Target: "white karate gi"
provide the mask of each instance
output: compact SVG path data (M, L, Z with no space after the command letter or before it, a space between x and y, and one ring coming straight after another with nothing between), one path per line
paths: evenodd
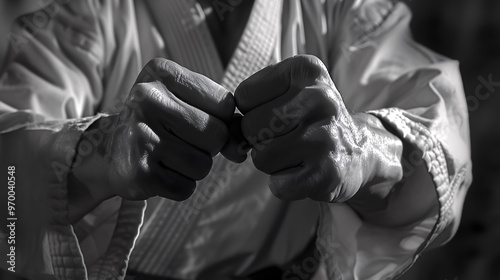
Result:
M21 21L12 27L11 48L0 82L0 167L15 166L17 179L17 271L32 279L122 279L128 264L132 270L147 274L183 279L221 279L225 276L244 276L268 266L282 266L297 256L316 235L317 245L323 256L320 271L330 279L385 279L403 273L429 244L439 245L452 236L458 224L465 194L471 180L467 111L457 62L438 55L414 42L407 31L411 13L404 4L381 0L312 0L256 0L247 26L228 66L224 69L199 6L195 1L62 0L38 11L48 15L49 21L27 37L27 22ZM83 131L105 111L110 114L118 111L141 69L152 57L162 56L209 77L232 90L248 76L269 64L297 54L315 54L325 63L347 106L355 111L368 111L377 116L415 151L411 160L402 166L410 175L417 165L425 164L428 174L411 174L421 177L422 184L433 184L435 188L434 210L405 227L395 228L377 226L366 223L345 203L331 204L306 200L289 203L280 201L272 195L267 186L268 177L254 168L250 159L240 165L230 163L221 156L216 157L211 173L199 183L195 194L185 202L179 203L157 198L151 199L144 215L144 202L132 202L114 198L104 203L73 226L69 224L67 214L67 172L74 159L75 150ZM0 252L6 252L9 245L3 237L0 241ZM36 28L41 17L26 16Z

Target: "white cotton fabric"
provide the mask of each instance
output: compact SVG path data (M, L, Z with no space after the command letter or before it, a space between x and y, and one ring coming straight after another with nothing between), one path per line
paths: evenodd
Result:
M30 279L122 279L128 267L141 273L181 279L220 279L224 277L243 276L267 266L282 266L297 256L314 237L323 256L321 274L324 279L391 279L406 269L428 245L440 245L452 236L459 221L463 200L471 179L467 113L457 63L435 54L414 42L408 32L409 12L405 5L382 0L270 1L256 0L247 26L227 69L223 67L207 28L194 1L120 1L75 0L59 1L58 10L48 24L38 29L35 36L28 37L21 21L12 28L13 40L0 81L0 166L16 165L21 179L17 182L19 223L18 271ZM269 64L303 52L316 55L324 62L349 108L358 111L367 111L377 116L403 140L421 151L428 173L422 176L421 183L435 185L435 211L403 228L378 227L363 222L347 204L320 203L309 200L285 203L272 196L267 187L267 176L257 171L250 160L240 165L231 164L220 156L215 159L211 174L200 182L193 197L181 203L156 198L149 201L144 213L144 202L122 201L116 198L105 202L75 225L70 225L67 216L67 174L82 132L105 111L111 113L118 111L141 68L153 57L162 56L209 77L232 90L248 76ZM0 238L0 251L5 252L8 244Z

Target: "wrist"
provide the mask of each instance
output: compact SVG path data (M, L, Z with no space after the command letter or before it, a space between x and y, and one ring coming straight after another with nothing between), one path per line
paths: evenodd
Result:
M386 130L381 121L376 117L370 114L364 113L357 113L352 115L354 122L357 124L363 140L362 171L364 175L364 179L358 193L367 192L382 199L387 197L395 185L403 179L403 170L401 161L403 150L403 143L397 136ZM353 198L355 199L360 196L356 195Z
M108 169L105 165L104 151L106 135L104 135L107 131L101 128L112 125L112 120L108 117L103 117L98 119L90 126L84 132L77 146L75 155L71 170L68 176L68 196L70 217L70 221L74 222L90 211L105 200L113 196L111 189L107 183L106 169ZM107 132L112 134L112 128Z
M409 150L418 151L408 142L401 140L385 128L380 120L374 116L368 114L360 115L367 119L365 131L369 131L368 143L374 148L368 154L370 158L369 164L373 166L372 175L353 197L347 203L360 217L364 221L372 224L393 227L399 227L411 225L430 215L435 215L436 208L436 195L433 180L424 164L418 164L410 174L403 174L403 158L408 159Z

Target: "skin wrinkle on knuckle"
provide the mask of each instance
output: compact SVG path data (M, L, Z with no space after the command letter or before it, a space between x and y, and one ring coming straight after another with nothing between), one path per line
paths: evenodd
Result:
M147 98L150 97L149 92L149 83L143 82L139 83L137 83L133 85L130 96L129 97L126 103L130 107L135 108L140 101L142 101ZM135 104L132 107L131 104Z
M165 127L171 129L175 135L192 135L190 137L202 137L206 136L210 138L217 137L217 134L221 133L227 135L227 131L220 122L219 120L185 103L180 103L173 99L167 97L165 106L167 109L166 114L162 119ZM190 128L186 131L186 126ZM191 130L191 134L187 132Z
M296 65L288 70L299 72L291 73L291 77L295 77L298 80L306 80L310 83L315 83L318 87L307 94L304 93L300 100L293 106L282 106L288 115L292 115L289 111L288 107L293 107L298 110L301 121L306 113L311 114L314 118L320 110L326 117L321 120L319 125L313 125L313 129L307 129L304 133L304 137L316 137L312 135L320 134L318 142L331 149L325 151L330 165L333 164L331 157L342 155L352 154L356 151L353 148L357 138L350 129L350 124L346 118L348 114L347 110L342 110L343 102L341 97L333 85L331 81L324 65L319 59L311 56L293 58ZM297 179L286 178L271 176L270 188L277 197L293 197L294 195L290 194L285 182L289 183ZM253 128L248 120L242 123L242 129L245 135L253 134L258 137L265 128L269 129L273 131L281 126L276 125L281 118L275 115L270 115L268 127L263 127L259 129ZM320 170L306 178L301 179L309 185L320 185L325 186L325 178L329 177L325 174L325 170L320 168ZM267 169L266 162L261 161L258 156L254 163L258 169ZM245 94L235 96L237 105L242 103L240 97ZM333 138L329 138L330 134L330 130L336 131ZM337 178L341 177L340 171L336 170ZM346 191L338 189L336 193L342 193ZM336 144L342 147L332 148ZM245 89L239 92L244 93ZM341 161L341 165L346 163ZM316 194L311 194L311 196L316 196Z
M177 131L183 131L186 124L190 128L194 129L202 134L208 134L212 130L214 130L214 125L211 121L209 115L202 112L198 112L187 106L183 106L179 104L176 104L174 111L176 115L176 119L171 121L175 122L171 125L175 125Z
M148 92L153 102L163 107L179 103L174 101L172 97L174 95L159 82L154 82L152 83L148 83L147 86Z
M142 138L145 144L151 143L152 144L156 144L160 143L160 139L159 137L146 123L142 122L138 122L137 125L137 129L139 134L139 138Z
M173 98L199 109L205 111L215 114L224 121L229 121L234 112L235 106L234 98L231 92L208 78L199 74L177 66L174 70L170 70L174 81L171 82L175 85L185 89L184 91L177 89L178 92L172 92ZM204 104L202 100L205 100L209 103ZM200 109L206 107L206 109Z
M168 77L169 75L168 67L164 67L167 60L163 58L158 57L150 60L146 65L141 72L141 73L138 78L138 81L149 82L157 81L162 79L162 77Z
M164 107L166 111L172 117L165 118L167 122L163 122L164 127L169 131L174 132L175 136L179 134L174 131L184 130L182 123L185 123L193 129L198 131L195 137L206 137L215 143L213 150L214 149L218 150L219 146L222 146L228 134L227 129L215 118L203 113L200 114L195 111L195 108L191 108L186 104L180 104L174 97L170 98L151 83L143 83L135 85L135 91L147 92L152 103L160 107ZM155 118L154 113L158 111L145 111L154 115L150 117ZM210 153L215 153L211 149ZM164 65L170 65L168 63Z
M162 58L156 58L156 66L157 72L162 72L167 73L169 77L174 77L174 79L177 79L180 75L182 73L181 68L182 70L181 66L174 62L170 60Z
M300 83L306 83L311 84L315 83L317 79L323 76L326 69L322 61L318 58L314 56L310 55L300 55L292 58L293 60L294 66L292 70L292 77L296 77L292 81L292 82L296 81L300 81Z
M208 115L205 115L206 120L202 122L203 125L196 124L196 121L190 121L194 126L193 128L194 130L186 141L190 143L194 144L212 156L215 156L222 148L226 142L229 136L229 131L226 125L216 118ZM204 143L200 143L201 139L204 139Z

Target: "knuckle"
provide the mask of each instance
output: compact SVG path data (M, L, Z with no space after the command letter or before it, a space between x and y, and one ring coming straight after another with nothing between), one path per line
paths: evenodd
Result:
M130 110L137 113L137 112L144 111L142 110L144 106L145 105L142 105L143 102L151 97L151 91L150 86L146 83L142 83L138 84L135 84L132 88L131 92L127 101L126 104L129 109Z
M137 88L134 94L134 98L136 102L148 100L154 104L166 104L167 100L171 99L169 93L170 91L160 83L156 82L152 82L150 83L146 83L136 84ZM153 104L148 104L149 107Z
M129 99L129 103L131 102L135 102L141 100L143 100L145 97L150 95L151 87L152 86L148 83L138 83L133 85Z
M187 83L191 83L190 79L195 74L177 63L173 61L165 59L161 64L159 72L159 77L161 77L163 82L170 83L180 84Z
M151 70L155 70L161 67L161 66L166 60L166 59L159 57L155 57L157 58L154 58L149 61L148 62L145 67L146 68Z
M340 105L337 100L333 95L332 89L321 85L318 86L310 87L303 91L299 96L299 102L304 105L308 109L308 113L316 115L320 117L330 117L338 115Z
M314 86L316 87L311 87L305 94L307 95L302 97L304 99L309 100L314 103L320 103L329 102L331 98L330 97L330 93L331 91L327 88L323 86Z
M321 77L328 73L325 66L321 60L315 56L311 55L299 55L292 58L297 71L299 72L295 74L312 81L316 80L319 77Z
M170 60L160 58L162 59L158 61L158 63L159 69L163 70L170 73L170 72L174 73L179 71L180 65Z
M136 134L137 136L143 144L144 146L151 145L155 145L161 142L160 138L146 123L142 122L137 122L137 123L134 127L134 131L130 132Z
M137 83L133 85L131 89L131 96L136 95L138 92L143 91L144 91L146 87L146 83Z
M323 70L324 66L322 61L317 57L313 55L299 55L295 57L299 63L300 63L307 69Z
M326 107L331 109L338 108L339 104L337 102L335 98L333 98L332 91L332 90L328 88L323 86L320 86L316 88L311 96L313 97L316 102Z
M304 133L304 145L307 145L308 150L310 159L315 159L320 160L329 155L333 153L338 149L339 149L337 141L331 134L329 126L311 126L306 129Z
M176 77L182 73L182 67L178 64L170 60L159 57L151 59L144 68L143 73L151 78L147 81L156 80L161 80L164 78L171 76Z
M159 74L161 70L161 66L164 62L166 59L158 57L150 60L148 62L144 67L140 75L140 80L147 81L158 80L159 78Z
M312 67L315 69L316 69L318 64L321 63L321 60L315 56L313 55L298 55L293 58L293 59L297 61L297 63L299 63L303 65L305 67Z

